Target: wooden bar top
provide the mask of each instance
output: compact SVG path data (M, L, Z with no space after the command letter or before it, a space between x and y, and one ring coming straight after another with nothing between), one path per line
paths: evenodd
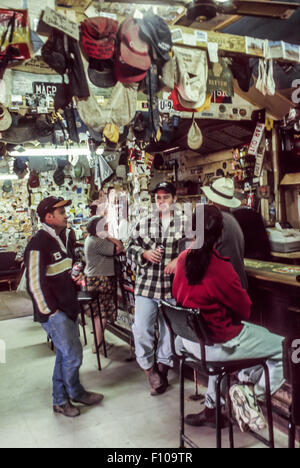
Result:
M247 274L250 276L260 280L273 282L290 285L300 288L300 266L284 264L280 263L275 263L262 261L249 259L245 259L245 266Z

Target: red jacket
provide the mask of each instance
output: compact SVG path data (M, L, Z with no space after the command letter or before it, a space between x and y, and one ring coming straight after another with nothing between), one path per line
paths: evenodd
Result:
M201 309L202 314L211 333L211 338L214 343L224 343L238 336L243 329L242 320L249 320L251 313L251 301L246 291L242 288L240 280L228 259L220 256L217 251L213 253L209 267L203 280L198 284L193 286L189 285L185 273L185 268L186 258L189 252L187 249L179 257L173 287L173 294L178 303L184 307Z

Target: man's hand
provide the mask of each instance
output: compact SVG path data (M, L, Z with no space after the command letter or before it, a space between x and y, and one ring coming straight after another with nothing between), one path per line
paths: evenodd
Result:
M116 247L116 255L118 255L124 252L124 247L123 243L119 240L108 236L107 239L108 240L113 243Z
M178 260L178 258L176 258L167 265L164 271L165 275L171 275L175 274Z
M75 278L73 278L73 281L77 284L83 280L84 278L84 273L82 272L80 272L78 276Z
M150 251L145 251L143 254L143 258L149 262L153 264L159 264L162 260L162 254L157 250L148 250Z

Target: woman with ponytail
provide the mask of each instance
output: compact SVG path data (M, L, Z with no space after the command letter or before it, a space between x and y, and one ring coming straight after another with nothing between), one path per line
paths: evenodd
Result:
M207 348L207 361L214 361L234 360L267 356L271 356L267 363L270 371L271 393L274 394L284 384L282 357L282 344L283 338L272 334L263 328L244 321L250 319L251 311L251 301L238 276L228 258L221 257L215 248L222 234L223 224L223 217L219 209L212 205L204 205L203 245L192 244L190 249L183 252L178 259L177 268L173 285L173 294L177 302L184 307L200 309L207 326L211 339L215 345ZM238 376L244 384L232 386L231 395L233 406L239 425L242 431L248 426L254 430L262 429L265 425L264 417L256 399L264 399L265 389L264 375L262 369L246 369ZM186 423L195 426L206 426L215 427L216 409L216 377L210 377L205 402L205 409L201 413L187 415ZM200 359L199 344L184 340L179 344ZM226 388L222 388L223 404L225 404ZM197 220L194 214L193 223L194 233ZM223 427L227 423L223 419Z

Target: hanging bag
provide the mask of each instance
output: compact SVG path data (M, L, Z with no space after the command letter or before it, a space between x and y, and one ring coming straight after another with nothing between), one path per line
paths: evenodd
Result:
M4 32L1 37L0 56L0 79L3 78L5 70L12 62L28 60L31 56L30 37L30 32L28 22L28 15L27 10L9 10L0 8L0 29L5 28Z

